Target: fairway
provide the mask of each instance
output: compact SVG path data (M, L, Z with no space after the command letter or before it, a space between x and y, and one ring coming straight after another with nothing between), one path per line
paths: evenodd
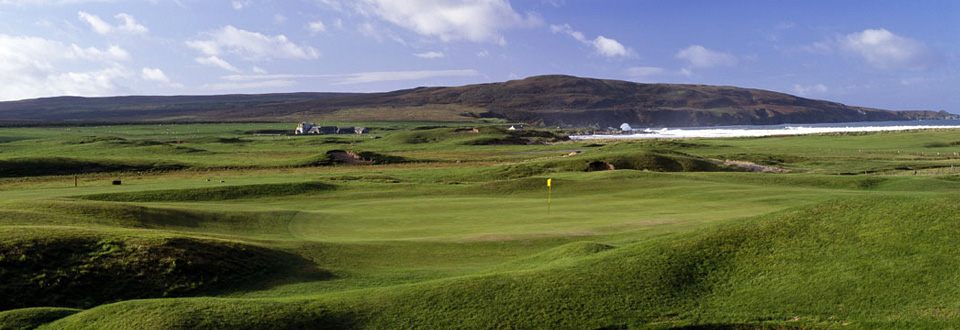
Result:
M559 132L480 127L477 133L459 133L464 124L371 123L369 134L317 136L259 135L257 130L290 128L280 124L177 124L55 128L0 128L0 271L0 328L79 329L121 329L216 328L253 329L505 328L522 329L702 329L947 328L960 326L958 293L960 171L960 129L756 138L620 141L569 141ZM778 168L783 173L759 173L725 163L727 159ZM330 152L350 152L363 162L345 163ZM549 214L547 179L552 181Z

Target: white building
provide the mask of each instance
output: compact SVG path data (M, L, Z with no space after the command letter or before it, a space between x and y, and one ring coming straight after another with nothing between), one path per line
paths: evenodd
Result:
M298 135L306 134L310 133L311 129L315 127L315 125L311 123L305 122L300 122L295 130L295 134Z

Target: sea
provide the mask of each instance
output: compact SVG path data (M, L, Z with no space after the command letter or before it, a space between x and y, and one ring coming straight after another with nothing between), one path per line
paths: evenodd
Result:
M801 124L756 125L693 127L634 128L621 134L574 135L569 138L576 140L605 139L655 139L678 138L711 138L779 136L845 132L866 132L912 130L925 129L960 129L960 120L916 120L914 121L889 121Z

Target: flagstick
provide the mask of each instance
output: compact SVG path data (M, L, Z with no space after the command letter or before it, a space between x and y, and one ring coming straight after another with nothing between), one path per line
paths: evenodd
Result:
M547 212L549 216L550 213L551 202L552 192L552 178L548 178L547 180L548 194L548 207Z

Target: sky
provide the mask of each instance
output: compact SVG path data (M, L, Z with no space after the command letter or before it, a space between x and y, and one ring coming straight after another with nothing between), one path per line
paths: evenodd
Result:
M960 113L960 1L807 1L563 0L0 0L0 101L56 96L177 95L296 92L377 92L425 86L448 86L505 81L549 73L639 82L723 85L763 89L853 105L897 110L930 109Z

